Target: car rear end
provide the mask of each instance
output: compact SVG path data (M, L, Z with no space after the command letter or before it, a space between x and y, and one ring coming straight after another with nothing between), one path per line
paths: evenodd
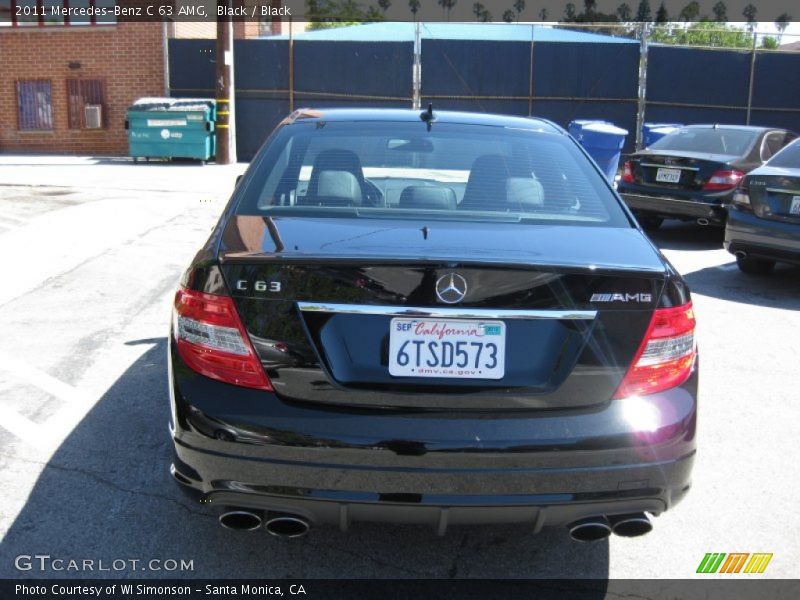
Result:
M310 193L290 207L258 208L270 160L255 161L211 239L187 272L176 297L169 351L175 451L173 475L184 487L220 509L223 526L248 529L262 526L275 535L298 536L315 524L333 524L344 530L360 520L429 524L441 535L453 524L524 522L535 532L546 526L569 526L574 539L593 540L610 534L638 535L651 529L646 513L657 515L675 505L688 492L695 447L697 364L694 314L689 293L681 278L631 222L603 178L564 134L549 126L522 134L512 128L523 120L504 128L469 125L481 139L476 152L500 136L534 136L551 150L544 155L583 162L559 164L556 159L534 170L541 185L535 194L564 198L566 178L577 195L559 221L551 208L528 223L509 214L422 212L391 205L388 193L382 207L344 209L338 204L309 212ZM380 147L398 148L400 138L416 153L430 151L411 134L390 134ZM447 115L440 115L430 142L439 149L448 135ZM310 135L338 136L336 122L311 121ZM477 188L471 175L457 201L461 206ZM366 136L372 124L338 125ZM457 189L455 168L441 177ZM465 135L461 124L453 123L452 136ZM366 166L368 176L387 167Z
M776 155L764 166L754 171L746 177L733 199L725 236L725 248L737 257L737 261L742 270L749 273L764 273L771 270L776 261L800 264L800 143L794 142Z
M736 128L705 126L688 126L680 129L660 139L647 149L632 155L624 164L619 190L626 203L636 214L644 217L671 218L696 221L701 224L723 225L733 193L747 171L761 163L751 155L757 150L763 131L757 128Z

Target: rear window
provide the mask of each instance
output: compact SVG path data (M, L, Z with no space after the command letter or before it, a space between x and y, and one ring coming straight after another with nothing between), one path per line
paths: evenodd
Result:
M800 139L787 146L773 157L767 164L775 167L800 169Z
M630 227L629 223L607 183L568 137L559 134L488 126L434 123L429 132L425 123L421 122L312 122L292 124L281 128L256 158L248 176L243 197L237 208L238 214L349 215L372 218L403 218L528 221L545 220Z
M681 151L742 156L746 154L758 136L758 132L738 129L718 128L682 128L661 138L648 147L652 150L658 150Z

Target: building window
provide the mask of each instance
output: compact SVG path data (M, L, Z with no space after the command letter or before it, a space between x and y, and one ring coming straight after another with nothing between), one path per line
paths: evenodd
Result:
M21 80L17 82L18 124L20 130L53 130L53 114L51 88L51 80Z
M114 11L116 4L116 0L0 0L0 27L5 26L19 27L32 26L47 26L112 25L116 24L116 17Z
M98 79L83 79L73 78L67 80L68 121L70 129L104 128L107 124L106 116L105 81Z

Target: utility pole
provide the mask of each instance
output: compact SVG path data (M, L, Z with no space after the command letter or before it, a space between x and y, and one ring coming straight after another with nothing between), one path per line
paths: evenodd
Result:
M638 86L637 110L635 144L635 148L638 152L643 146L643 134L642 129L644 124L646 101L646 82L647 76L649 23L641 22L640 45L640 52Z
M216 134L217 138L216 159L217 164L231 164L237 162L236 147L234 81L233 22L231 17L232 13L232 0L217 0L218 11L217 16L216 69L216 95L217 111ZM224 8L224 14L220 15L219 8Z

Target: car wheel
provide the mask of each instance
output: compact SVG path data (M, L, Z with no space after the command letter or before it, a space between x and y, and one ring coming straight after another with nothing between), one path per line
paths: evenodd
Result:
M637 217L638 221L644 230L649 231L654 231L658 229L663 222L663 218L655 216L650 216L642 215Z
M764 275L770 273L776 265L775 261L747 256L737 255L736 258L737 265L743 273L754 275Z

